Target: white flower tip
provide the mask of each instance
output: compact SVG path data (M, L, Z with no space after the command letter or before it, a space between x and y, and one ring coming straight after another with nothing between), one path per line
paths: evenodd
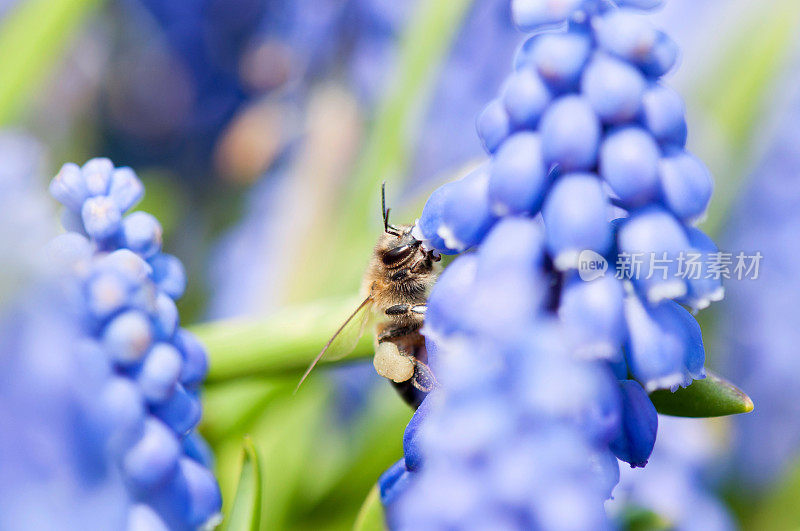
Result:
M685 295L687 291L685 283L680 280L674 280L656 284L647 289L647 300L652 304L656 304L664 300L677 298Z
M581 251L572 249L563 251L556 255L553 262L555 268L560 271L566 271L571 269L575 269L578 267Z
M455 236L453 232L449 227L445 225L441 225L437 231L437 235L442 238L447 248L459 251L463 251L466 246Z
M673 391L678 387L681 386L684 381L684 376L681 372L676 372L671 374L647 381L645 385L645 390L649 393L662 389L669 389Z

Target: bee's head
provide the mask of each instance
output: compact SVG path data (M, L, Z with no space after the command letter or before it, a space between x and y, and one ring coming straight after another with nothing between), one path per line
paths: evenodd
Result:
M390 209L385 208L385 181L382 186L382 208L384 227L384 232L378 242L377 253L384 265L389 268L395 268L407 262L415 255L419 253L426 257L430 256L431 260L438 261L438 257L434 257L433 253L422 248L422 242L411 235L413 226L409 225L396 226L389 223L389 217Z
M377 255L385 266L389 268L398 267L406 262L421 250L421 242L411 235L412 226L402 225L397 227L389 225L379 239L377 247Z

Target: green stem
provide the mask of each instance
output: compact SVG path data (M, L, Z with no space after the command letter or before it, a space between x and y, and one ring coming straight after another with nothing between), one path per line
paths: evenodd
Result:
M200 339L208 350L210 364L207 383L251 376L300 375L321 349L333 333L360 302L357 298L346 297L327 300L286 308L267 318L261 319L237 319L203 323L190 328ZM372 356L373 350L371 334L365 334L345 360L363 359Z

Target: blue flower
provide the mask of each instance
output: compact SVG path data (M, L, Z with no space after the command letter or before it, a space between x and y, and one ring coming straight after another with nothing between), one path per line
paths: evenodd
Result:
M0 356L3 372L0 387L0 529L85 529L87 521L106 528L125 528L128 499L121 474L113 467L107 466L103 433L93 419L109 370L105 357L92 355L90 346L80 344L78 315L70 310L69 295L58 292L47 273L49 264L41 264L41 249L52 236L53 212L39 185L42 176L44 150L34 139L4 130L0 136L0 246Z
M620 385L623 408L622 428L610 445L611 449L618 458L629 463L633 467L645 467L655 444L658 422L656 410L643 388L638 382L631 380L621 380Z
M81 167L67 163L51 183L51 191L78 221L77 231L58 236L47 248L64 293L71 294L58 308L76 318L72 339L61 344L64 351L81 353L82 360L99 365L97 390L87 391L93 405L86 412L85 430L96 435L97 454L94 459L110 470L124 483L124 506L129 521L157 528L195 528L217 518L221 505L220 490L210 469L209 452L194 430L201 416L198 389L207 369L207 356L201 344L187 331L180 328L175 299L185 290L185 274L178 258L161 253L161 228L154 216L141 212L124 215L142 196L144 188L129 168L116 169L108 159L93 159Z
M440 386L426 400L426 409L415 414L405 461L399 462L380 482L393 528L456 528L485 521L512 528L603 528L609 525L602 507L619 476L617 457L635 467L645 466L656 441L657 419L648 391L678 388L704 376L705 353L698 323L679 302L698 309L721 297L720 283L681 276L686 253L713 254L713 242L690 224L703 215L711 192L711 179L701 162L683 150L686 128L682 101L658 82L675 64L676 48L671 40L634 11L595 1L557 2L517 0L511 3L516 23L528 32L559 24L561 31L536 33L519 48L512 73L498 97L488 105L476 124L491 161L433 193L412 233L427 247L445 253L477 250L456 258L432 289L424 331ZM648 10L660 2L625 2L629 8ZM639 261L629 276L621 265L633 256ZM582 268L587 255L596 265L589 279Z
M735 418L733 424L731 467L739 484L758 489L766 488L791 470L800 453L800 425L797 408L800 403L800 388L797 384L797 346L800 341L800 329L797 325L797 294L800 287L797 266L800 256L796 242L800 236L797 166L800 162L800 151L797 143L800 136L800 99L795 88L800 77L800 69L795 46L789 67L780 84L779 97L768 115L764 149L754 165L734 207L723 236L725 247L735 251L733 258L735 268L739 251L748 256L762 255L756 279L753 271L739 280L737 274L726 285L726 300L720 305L719 328L713 339L719 345L722 367L738 381L758 405L751 414Z

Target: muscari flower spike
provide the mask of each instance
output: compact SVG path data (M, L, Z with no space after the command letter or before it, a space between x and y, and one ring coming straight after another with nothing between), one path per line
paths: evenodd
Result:
M677 62L677 46L637 11L657 7L657 1L608 2L587 0L513 0L512 11L516 25L527 32L555 26L558 30L534 34L521 45L506 84L477 120L477 130L491 159L461 179L444 185L432 194L412 232L427 247L448 255L476 249L457 258L442 275L430 295L425 328L430 363L441 383L418 412L407 430L405 456L378 482L393 528L459 528L488 521L507 528L600 529L610 525L602 508L618 479L617 458L637 467L646 465L656 439L657 414L647 392L665 388L674 390L704 376L704 351L699 326L684 304L697 311L723 296L719 279L683 279L678 263L685 252L716 253L713 242L690 224L703 217L712 189L709 173L699 160L685 151L686 125L681 97L658 80ZM580 264L585 254L612 265L585 279ZM630 256L641 257L638 269L627 276L615 270ZM664 273L646 274L659 265Z
M195 429L201 415L199 388L207 369L207 355L202 345L191 333L181 328L174 300L182 296L187 280L180 260L161 251L161 227L154 217L141 211L124 215L145 193L142 184L130 168L115 168L109 159L92 159L82 167L67 163L49 185L52 194L67 207L64 217L72 231L58 237L48 246L52 262L69 271L81 326L80 344L104 366L104 383L97 399L101 411L93 416L93 429L98 431L114 466L118 467L126 486L129 503L129 524L132 529L193 529L217 519L221 505L220 490L210 469L212 456Z
M647 389L684 386L704 374L696 366L697 353L680 343L671 363L661 363L641 348L648 338L630 338L619 297L639 300L623 306L642 305L652 326L652 343L671 333L671 312L657 311L666 301L675 300L697 311L722 298L724 292L719 279L682 275L681 259L690 252L707 256L718 251L709 238L690 224L703 217L713 186L704 164L685 150L686 128L682 98L658 80L675 64L674 46L666 35L656 29L636 10L656 7L660 2L621 2L619 9L606 2L523 0L512 2L516 25L528 31L560 23L562 31L535 34L523 43L514 62L514 70L498 96L478 119L478 130L492 159L463 179L447 184L433 194L416 225L415 235L442 253L457 253L479 245L494 223L503 216L542 216L548 255L557 271L566 273L565 310L559 310L568 320L581 309L573 303L581 290L569 278L574 276L582 252L591 251L604 258L620 278L600 280L609 296L608 309L575 326L598 329L600 337L613 338L602 346L597 334L581 333L586 342L579 349L596 352L599 357L614 357L623 342L634 377ZM687 337L692 326L687 319Z

